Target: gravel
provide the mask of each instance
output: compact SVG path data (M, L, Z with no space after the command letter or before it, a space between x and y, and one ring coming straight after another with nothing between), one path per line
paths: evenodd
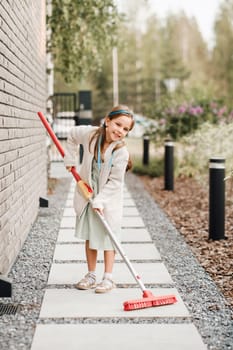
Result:
M144 188L143 184L137 177L132 174L128 174L127 179L127 185L138 207L141 216L144 221L161 256L182 298L192 317L193 322L199 331L208 349L215 350L226 350L233 349L233 326L232 311L221 293L211 278L200 265L181 235L172 224L168 217L163 212Z
M19 311L14 315L4 315L0 317L0 350L25 350L30 349L33 336L38 318L43 297L47 282L48 276L52 262L55 245L66 200L70 184L70 180L64 179L54 180L56 183L54 193L49 196L49 208L40 208L37 219L32 227L28 236L8 277L12 279L13 289L12 298L3 298L0 303L19 305Z
M130 172L126 178L127 185L137 205L141 215L146 225L177 288L192 317L192 321L196 326L210 350L228 350L233 349L233 324L231 312L223 297L210 277L200 265L194 256L182 237L151 197L144 189L142 182ZM16 303L20 304L20 310L14 315L4 315L0 317L0 350L30 350L32 339L38 319L41 305L47 282L49 272L52 262L55 245L62 215L70 183L68 179L59 179L56 184L54 193L49 196L49 208L40 208L38 217L32 228L24 245L8 277L13 280L13 299L2 299L1 302L8 303ZM111 321L103 319L99 320L81 320L75 320L75 323L101 322L105 323L137 322L137 320L132 321L112 319ZM156 320L140 320L139 322L167 323L172 322L180 323L187 322L179 319L170 319ZM74 320L63 319L64 322L73 323ZM53 322L61 323L61 320L53 320Z

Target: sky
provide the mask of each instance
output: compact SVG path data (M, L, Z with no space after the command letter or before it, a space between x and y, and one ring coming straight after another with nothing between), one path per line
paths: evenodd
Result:
M219 7L223 0L147 0L148 3L151 9L150 14L154 11L159 18L164 18L169 13L175 13L179 12L183 10L189 17L195 17L197 21L200 30L202 34L204 39L207 43L210 48L213 45L214 35L213 29L214 21L218 11ZM123 9L124 5L126 4L127 0L117 0L121 9ZM148 9L146 13L148 14ZM138 0L134 0L135 2Z

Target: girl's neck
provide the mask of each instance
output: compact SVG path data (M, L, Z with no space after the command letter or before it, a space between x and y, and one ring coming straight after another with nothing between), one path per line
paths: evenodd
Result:
M107 144L108 145L112 143L113 141L110 140L109 142L105 137L104 145Z
M102 147L102 152L106 152L105 151L112 142L107 142L106 139Z

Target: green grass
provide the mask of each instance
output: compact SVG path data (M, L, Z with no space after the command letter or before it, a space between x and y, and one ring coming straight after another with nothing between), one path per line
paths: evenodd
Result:
M142 164L142 160L138 158L137 158L133 160L133 170L132 168L133 173L137 174L138 175L147 175L151 177L159 177L163 175L164 173L164 160L162 159L154 158L150 160L148 165L144 165Z

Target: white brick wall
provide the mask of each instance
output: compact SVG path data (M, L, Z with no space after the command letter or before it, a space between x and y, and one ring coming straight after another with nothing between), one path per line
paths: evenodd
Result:
M37 115L37 111L44 111L46 103L46 63L45 40L45 0L0 0L0 7L0 273L7 273L14 262L24 242L37 215L39 206L39 197L46 196L47 181L46 162L46 146L45 132Z

